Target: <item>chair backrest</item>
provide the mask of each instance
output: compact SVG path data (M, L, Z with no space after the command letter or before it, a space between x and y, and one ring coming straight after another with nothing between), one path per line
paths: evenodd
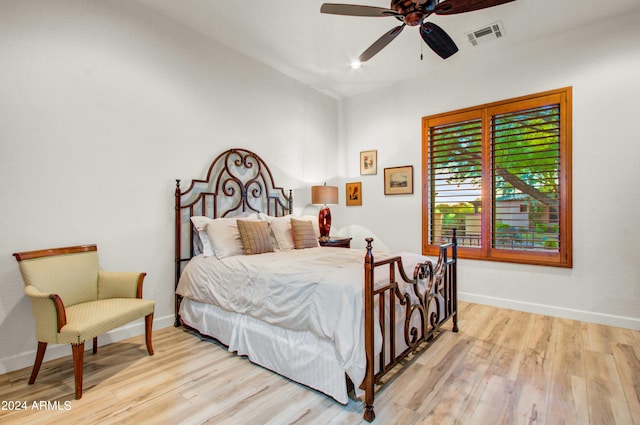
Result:
M78 246L17 253L13 254L18 262L25 286L32 285L42 292L59 294L66 307L81 303L96 300L98 295L98 289L97 285L99 268L99 264L96 245Z

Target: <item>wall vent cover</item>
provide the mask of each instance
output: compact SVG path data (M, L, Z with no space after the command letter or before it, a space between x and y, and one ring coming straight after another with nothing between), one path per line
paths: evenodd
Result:
M474 47L481 43L484 43L498 39L505 35L504 28L502 22L498 21L486 26L482 27L470 32L466 33L469 41Z

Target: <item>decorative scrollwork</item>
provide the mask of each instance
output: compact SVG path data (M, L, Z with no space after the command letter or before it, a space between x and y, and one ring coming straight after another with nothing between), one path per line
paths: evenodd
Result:
M420 343L423 329L411 324L412 322L412 317L414 317L414 312L419 312L419 323L423 324L425 320L425 311L422 305L418 304L410 304L409 308L407 308L406 312L404 328L404 333L405 343L412 349L416 348L419 343Z
M441 309L440 302L438 302L441 298L437 293L429 294L428 304L429 308L433 306L433 310L430 313L430 322L431 330L435 328L440 324L441 320Z
M417 264L414 270L413 279L404 278L409 290L402 291L396 284L393 292L399 303L404 309L404 336L405 342L410 349L414 349L448 318L446 310L445 263L441 258L436 265L429 261ZM396 265L402 270L401 258L397 258Z
M260 212L260 210L254 207L252 202L249 201L249 199L258 200L262 199L265 194L264 184L260 180L254 179L245 184L246 193L248 197L247 204L248 208L256 212Z
M183 192L177 187L177 193L180 197L180 208L194 208L192 215L204 215L218 217L234 216L248 211L257 212L264 212L271 215L282 215L291 212L291 190L288 197L282 188L274 185L273 178L269 169L262 159L253 152L242 149L231 149L218 156L210 166L206 180L193 180L191 186Z

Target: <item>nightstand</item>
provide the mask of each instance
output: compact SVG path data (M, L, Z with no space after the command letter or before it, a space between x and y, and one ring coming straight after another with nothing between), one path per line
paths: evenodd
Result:
M324 247L331 247L350 248L350 242L352 238L334 237L329 237L329 239L325 240L319 240L319 244Z

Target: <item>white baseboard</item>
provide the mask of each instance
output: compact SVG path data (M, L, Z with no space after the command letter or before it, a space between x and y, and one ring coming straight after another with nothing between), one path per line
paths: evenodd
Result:
M532 303L509 299L462 292L459 292L458 299L464 301L527 312L581 321L636 330L640 330L640 318L612 315L588 311L548 305Z
M103 346L108 344L144 334L144 319L140 319L129 324L99 336L99 346ZM37 344L34 340L34 349L13 356L0 359L0 374L6 373L27 367L32 367L35 359ZM44 362L62 357L71 355L71 349L69 344L49 344L44 358ZM154 317L153 326L154 331L170 326L174 325L174 315L168 315L158 318ZM86 350L91 348L91 341L85 347ZM29 370L28 375L32 372Z

